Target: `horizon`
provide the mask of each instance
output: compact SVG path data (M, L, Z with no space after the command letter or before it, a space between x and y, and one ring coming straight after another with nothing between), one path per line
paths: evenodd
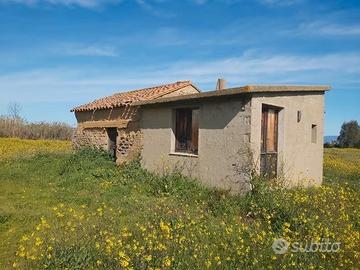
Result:
M222 1L191 0L180 2L169 0L136 0L132 1L120 0L101 1L97 0L0 0L0 55L2 60L0 64L0 115L6 114L9 103L16 102L22 106L21 116L32 122L46 121L50 122L59 121L75 126L76 120L70 109L74 107L120 91L124 91L182 80L190 80L203 91L215 89L217 77L226 78L229 87L251 84L323 84L332 86L332 90L325 94L325 136L338 136L342 123L354 120L360 121L360 79L360 3L356 1L338 1L330 3L324 0L313 1L305 0L232 0Z

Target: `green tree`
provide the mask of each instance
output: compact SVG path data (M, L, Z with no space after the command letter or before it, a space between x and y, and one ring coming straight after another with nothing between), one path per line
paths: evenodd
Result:
M341 129L340 135L338 138L338 142L339 146L344 148L351 147L356 147L360 148L360 127L357 121L351 121L349 122L344 122Z

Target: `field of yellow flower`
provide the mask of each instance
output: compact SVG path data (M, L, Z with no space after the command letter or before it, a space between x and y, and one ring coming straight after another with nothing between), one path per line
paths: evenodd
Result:
M223 191L207 189L196 182L177 174L160 177L146 172L136 162L120 168L115 167L106 154L87 149L76 153L50 154L37 155L14 162L10 160L0 161L0 242L0 269L199 269L360 269L360 223L359 168L360 150L328 149L325 154L325 184L317 188L286 190L262 187L246 196L233 196ZM299 243L300 247L297 252L289 250L283 254L276 254L272 247L275 239L282 239L288 243ZM334 252L323 250L316 252L305 252L311 243L329 243L338 243L339 249Z
M23 155L32 154L40 152L50 152L69 151L71 148L71 141L42 140L29 140L13 138L0 138L0 159L4 159L16 155Z
M324 168L327 175L334 179L339 179L339 178L343 181L353 181L356 185L360 178L360 149L339 149L333 148L331 149L326 149L324 161Z

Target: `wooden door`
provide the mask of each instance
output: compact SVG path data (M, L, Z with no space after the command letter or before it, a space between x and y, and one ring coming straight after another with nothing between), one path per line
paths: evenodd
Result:
M108 140L108 150L110 154L114 161L116 161L117 143L117 137L118 135L117 128L107 128Z
M261 175L265 177L272 178L277 177L278 150L278 115L279 109L275 107L263 105L262 112L261 138Z

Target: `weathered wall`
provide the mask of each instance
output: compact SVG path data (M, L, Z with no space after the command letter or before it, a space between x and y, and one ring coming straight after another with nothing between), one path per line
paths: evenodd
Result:
M249 189L246 176L235 170L248 164L248 152L250 148L250 115L251 111L249 99L244 97L228 97L218 98L213 101L210 100L198 102L194 101L170 104L145 106L142 113L142 118L140 122L143 138L142 161L145 168L151 171L159 173L168 172L171 170L180 170L187 175L198 179L209 186L217 187L227 189L234 191L244 191ZM200 108L199 127L199 152L197 156L193 155L180 154L174 153L173 112L175 108L181 108L186 106L197 106Z
M107 133L105 128L99 128L85 129L77 128L75 132L72 140L74 148L79 148L85 146L93 146L97 148L107 150L108 148L108 138Z
M121 128L114 123L114 127L118 127L117 148L117 160L116 162L120 164L135 157L139 154L141 147L141 140L142 136L139 127L140 114L138 106L123 106L111 109L103 109L92 111L75 112L75 114L78 124L76 131L73 138L73 144L75 148L83 146L93 146L107 150L108 148L108 136L105 128L84 128L83 125L93 122L121 120L131 120L126 128ZM190 85L174 92L163 97L198 93L197 89Z
M115 120L124 119L136 119L138 114L137 114L139 107L135 106L134 107L128 106L127 107L123 106L124 107L119 107L111 109L104 109L92 111L87 111L75 112L75 116L77 120L78 124L89 121Z
M142 134L139 128L139 122L130 122L126 129L118 129L117 153L117 164L121 164L127 161L132 160L138 156L141 150L142 144Z
M324 96L322 92L303 93L300 92L291 94L272 93L264 94L254 94L251 103L251 119L252 123L251 130L251 140L252 148L259 167L260 155L261 127L261 118L262 104L267 104L277 106L283 108L279 115L279 135L278 150L279 154L278 169L278 173L284 177L287 185L291 186L321 184L323 171L323 133L324 111ZM317 125L317 143L311 143L311 129L313 124ZM301 121L297 123L297 113L299 110L302 114Z
M135 157L139 153L141 144L141 133L139 129L139 112L138 114L139 107L123 107L111 109L91 111L79 112L75 114L78 121L78 125L73 140L73 144L76 149L82 146L92 146L106 150L108 150L108 145L109 141L106 128L84 128L81 126L85 123L107 120L109 121L122 119L127 120L131 120L126 128L117 127L118 134L117 141L117 152L116 154L117 158L116 162L120 164Z
M164 94L161 98L171 97L175 96L184 95L195 94L200 92L197 89L191 85L188 86L183 88L169 94L165 95Z

